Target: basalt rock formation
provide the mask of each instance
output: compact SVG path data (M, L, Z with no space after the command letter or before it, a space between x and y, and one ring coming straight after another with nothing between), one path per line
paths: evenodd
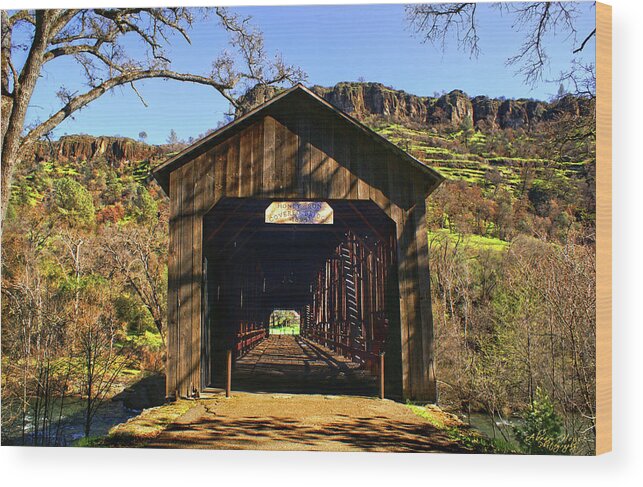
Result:
M429 115L427 99L389 88L379 83L340 83L331 88L316 86L312 87L312 91L347 113L359 118L363 118L369 115L380 115L398 121L426 121Z
M97 137L86 135L65 135L55 142L40 141L33 145L33 156L35 161L53 159L63 162L76 161L80 162L98 159L103 159L113 164L118 164L130 161L139 161L160 155L163 151L157 146L149 145L129 138L101 136Z
M423 97L392 89L380 83L356 82L343 82L331 87L312 86L311 90L342 110L358 119L364 119L370 116L380 116L393 122L418 124L422 126L443 125L458 127L464 124L477 127L506 129L529 128L542 121L552 120L562 114L576 115L589 105L586 100L569 95L553 102L546 102L529 99L496 99L485 96L477 96L473 98L460 90L455 90L437 97ZM261 86L247 93L242 99L243 108L240 114L266 101L279 92L279 88Z
M565 115L586 115L593 107L587 100L568 95L550 103L527 99L496 99L485 96L470 97L460 90L455 90L437 97L423 97L392 89L380 83L354 82L342 82L330 88L313 85L311 90L342 110L360 120L375 116L395 123L414 124L424 127L431 126L450 126L455 128L467 125L484 129L528 129L537 123L551 121ZM35 144L32 152L35 161L54 159L62 162L75 161L81 162L101 158L116 165L129 161L139 161L159 156L166 152L168 148L150 145L129 138L121 137L78 135L68 135L54 142L40 141ZM241 107L237 112L238 116L267 101L283 89L259 85L239 99Z

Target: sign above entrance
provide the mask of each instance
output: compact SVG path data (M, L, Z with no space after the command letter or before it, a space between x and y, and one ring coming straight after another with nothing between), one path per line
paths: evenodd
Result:
M265 212L265 223L276 224L333 224L333 210L327 202L320 202L306 201L300 202L287 201L283 202L274 202L269 205Z

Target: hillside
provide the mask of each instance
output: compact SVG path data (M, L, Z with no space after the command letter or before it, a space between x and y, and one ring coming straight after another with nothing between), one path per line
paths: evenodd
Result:
M448 180L431 200L434 229L447 228L452 232L469 233L507 240L521 233L544 235L557 239L572 227L578 230L593 226L595 204L593 191L594 155L593 139L582 133L593 121L592 101L568 95L552 102L523 99L518 100L494 99L482 96L470 97L458 89L437 97L423 97L388 88L379 83L340 83L331 88L313 86L312 90L364 123L423 162L441 172ZM132 164L136 165L139 179L145 179L145 171L178 147L154 146L123 137L93 137L85 135L70 135L53 142L41 142L35 147L32 162L39 164L52 160L71 165L87 161L104 161L116 172L130 173ZM261 103L276 93L274 89L258 88L245 95L244 104L248 107ZM471 204L454 204L458 199ZM23 185L18 177L16 186Z

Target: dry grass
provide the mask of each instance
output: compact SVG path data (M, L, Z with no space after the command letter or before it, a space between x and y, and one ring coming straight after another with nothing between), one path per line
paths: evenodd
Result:
M180 400L175 402L144 410L141 414L127 421L112 428L104 439L104 446L140 446L144 443L156 437L170 425L194 406L196 402L187 400Z

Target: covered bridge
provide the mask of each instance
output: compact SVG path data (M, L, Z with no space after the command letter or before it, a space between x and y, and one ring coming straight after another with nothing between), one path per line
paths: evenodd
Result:
M238 358L266 336L269 317L274 309L292 309L300 312L302 336L368 368L377 354L386 353L386 390L389 397L434 401L436 397L433 323L431 310L425 199L443 180L441 175L299 84L187 148L157 167L152 173L170 199L170 237L166 384L168 396L193 396L218 383L225 369L225 352L232 349Z

